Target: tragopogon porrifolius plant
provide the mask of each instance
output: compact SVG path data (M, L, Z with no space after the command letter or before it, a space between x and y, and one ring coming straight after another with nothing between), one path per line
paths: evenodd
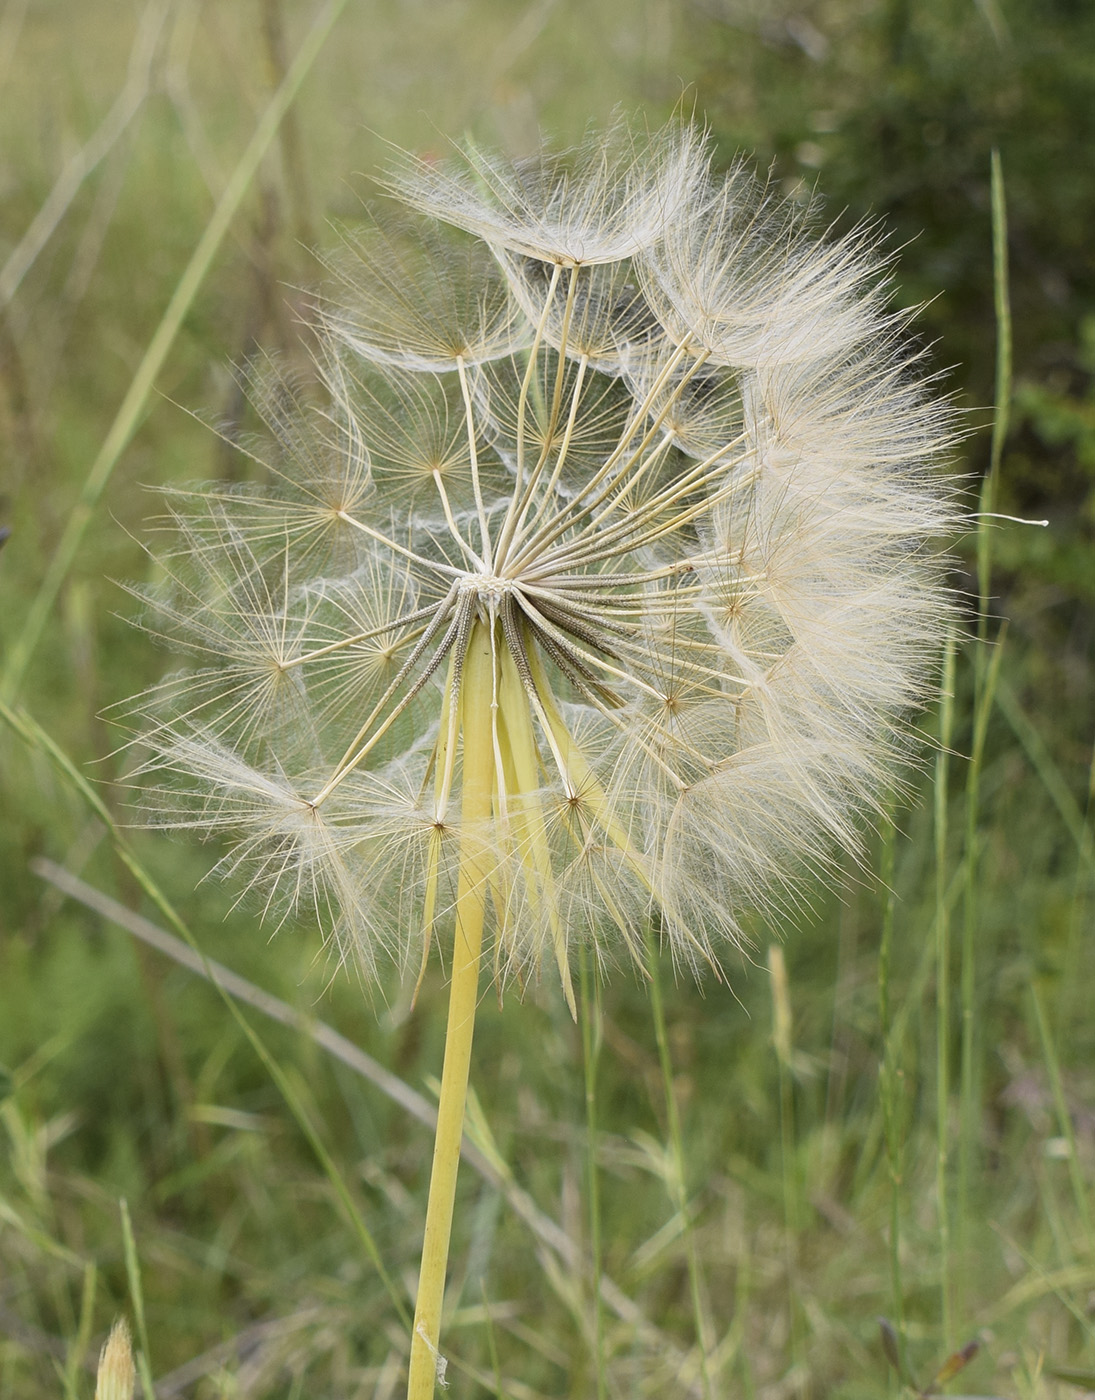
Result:
M605 960L641 962L651 920L679 963L700 970L741 938L742 913L779 910L857 841L905 737L904 718L925 692L949 606L933 541L953 527L957 508L936 467L953 437L953 413L919 379L871 232L817 237L806 216L738 165L716 175L702 132L679 122L650 137L621 126L572 153L511 163L470 148L450 164L401 158L386 184L416 215L348 237L318 317L317 386L302 391L266 368L249 376L270 439L247 447L263 480L167 493L174 543L162 556L168 585L147 597L160 630L195 662L140 699L147 789L156 821L233 838L225 863L283 915L306 904L371 977L385 953L417 976L437 944L451 974L450 1015L410 1373L410 1396L429 1397L440 1360L440 1315L476 1003L484 964L499 984L553 965L572 1010L571 957L579 942Z

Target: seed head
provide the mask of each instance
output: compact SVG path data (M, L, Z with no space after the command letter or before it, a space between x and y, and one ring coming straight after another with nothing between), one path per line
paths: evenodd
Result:
M107 1341L101 1351L97 1373L95 1400L133 1400L136 1376L129 1331L125 1320L119 1318L113 1325Z
M269 440L248 450L265 474L260 484L168 492L167 587L146 596L164 631L195 663L138 700L155 819L235 841L224 862L284 911L308 904L371 975L381 949L414 966L448 925L460 867L485 882L498 978L554 960L567 989L574 940L641 958L644 926L654 917L680 962L717 965L720 943L742 941L742 914L796 902L808 877L831 870L837 848L853 850L906 735L903 719L923 695L949 604L932 540L953 527L957 510L937 463L954 438L952 413L920 378L884 296L884 266L869 232L827 239L740 166L716 176L702 134L679 124L644 140L623 128L569 156L514 163L472 149L451 166L403 159L388 185L412 209L454 230L404 224L353 235L333 262L337 289L321 309L316 392L297 389L268 364L248 376ZM463 736L469 723L465 666L472 646L490 646L491 819L462 821Z

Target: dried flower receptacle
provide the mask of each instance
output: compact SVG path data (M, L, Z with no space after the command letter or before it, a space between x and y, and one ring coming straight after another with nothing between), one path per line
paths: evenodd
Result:
M255 402L271 431L261 484L169 493L168 586L147 598L198 664L140 699L156 820L236 838L224 863L288 910L307 904L371 976L383 949L421 975L431 944L454 928L451 1022L410 1393L430 1394L481 952L488 945L498 982L553 962L573 1010L569 960L575 940L641 961L651 918L682 964L718 966L719 946L742 940L741 911L777 909L858 839L857 817L871 809L903 738L902 717L923 693L948 606L931 540L951 527L955 509L934 468L952 436L951 412L919 382L885 301L884 269L867 235L821 240L740 166L718 177L694 128L674 126L642 141L623 129L573 159L509 164L473 151L462 166L403 161L389 185L413 209L466 231L449 240L396 227L356 235L333 263L340 294L321 307L319 394L311 398L268 371L251 376Z

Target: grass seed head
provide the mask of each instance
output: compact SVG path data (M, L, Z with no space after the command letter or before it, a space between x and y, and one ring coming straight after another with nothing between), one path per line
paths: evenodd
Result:
M868 233L826 238L739 165L719 176L698 130L679 123L643 139L623 127L567 156L512 163L473 148L449 165L402 159L388 185L411 209L460 233L367 230L334 263L338 287L321 309L317 396L304 395L268 365L252 372L252 392L270 432L260 483L171 494L166 587L145 597L159 627L195 664L138 699L154 819L232 838L226 861L282 912L308 906L372 976L381 951L413 971L450 921L461 867L483 882L499 979L553 962L567 987L572 942L641 957L644 925L655 917L679 962L717 967L720 947L743 941L742 915L795 908L842 848L854 851L908 734L904 719L924 695L951 606L932 541L953 527L958 511L938 463L954 440L953 412L920 376L885 300L883 264ZM468 648L487 641L492 655L490 820L461 818Z
M95 1400L133 1400L136 1376L129 1330L124 1319L119 1318L114 1324L100 1355L96 1381Z

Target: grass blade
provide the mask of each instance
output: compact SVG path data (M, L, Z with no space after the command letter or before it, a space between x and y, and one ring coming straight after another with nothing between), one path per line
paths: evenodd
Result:
M0 699L10 702L18 692L58 594L71 567L99 501L122 454L135 433L155 381L180 328L268 148L329 33L346 4L346 0L327 0L306 36L284 79L272 96L203 233L148 346L72 510L20 632L12 646L0 689Z
M328 1178L350 1226L376 1270L401 1320L410 1325L403 1297L387 1273L375 1242L343 1179L284 1071L224 987L219 985L197 940L130 846L105 804L70 758L50 738L31 717L0 702L0 715L30 746L39 748L76 788L107 827L118 856L167 923L186 942L203 965L205 977L215 985L220 997L275 1083Z
M997 703L1059 814L1077 849L1081 864L1086 870L1089 878L1095 877L1095 843L1083 812L1040 732L1029 718L1011 687L1003 681L997 686Z
M1061 1133L1067 1144L1069 1173L1075 1204L1084 1230L1089 1253L1095 1255L1095 1234L1088 1194L1088 1187L1080 1164L1072 1118L1066 1100L1055 1041L1043 1008L1041 996L1036 982L1032 982L1030 989L1040 1041L1050 1082Z
M168 5L162 0L156 0L147 6L138 24L124 85L105 117L92 135L68 161L34 218L0 270L0 309L10 303L26 275L72 204L83 183L119 141L144 104L150 89L150 72L160 33L167 15Z
M143 1291L138 1254L127 1202L123 1197L119 1203L127 1278L139 1343L135 1360L146 1400L155 1400L155 1389L152 1379L150 1364L150 1351L144 1307Z

